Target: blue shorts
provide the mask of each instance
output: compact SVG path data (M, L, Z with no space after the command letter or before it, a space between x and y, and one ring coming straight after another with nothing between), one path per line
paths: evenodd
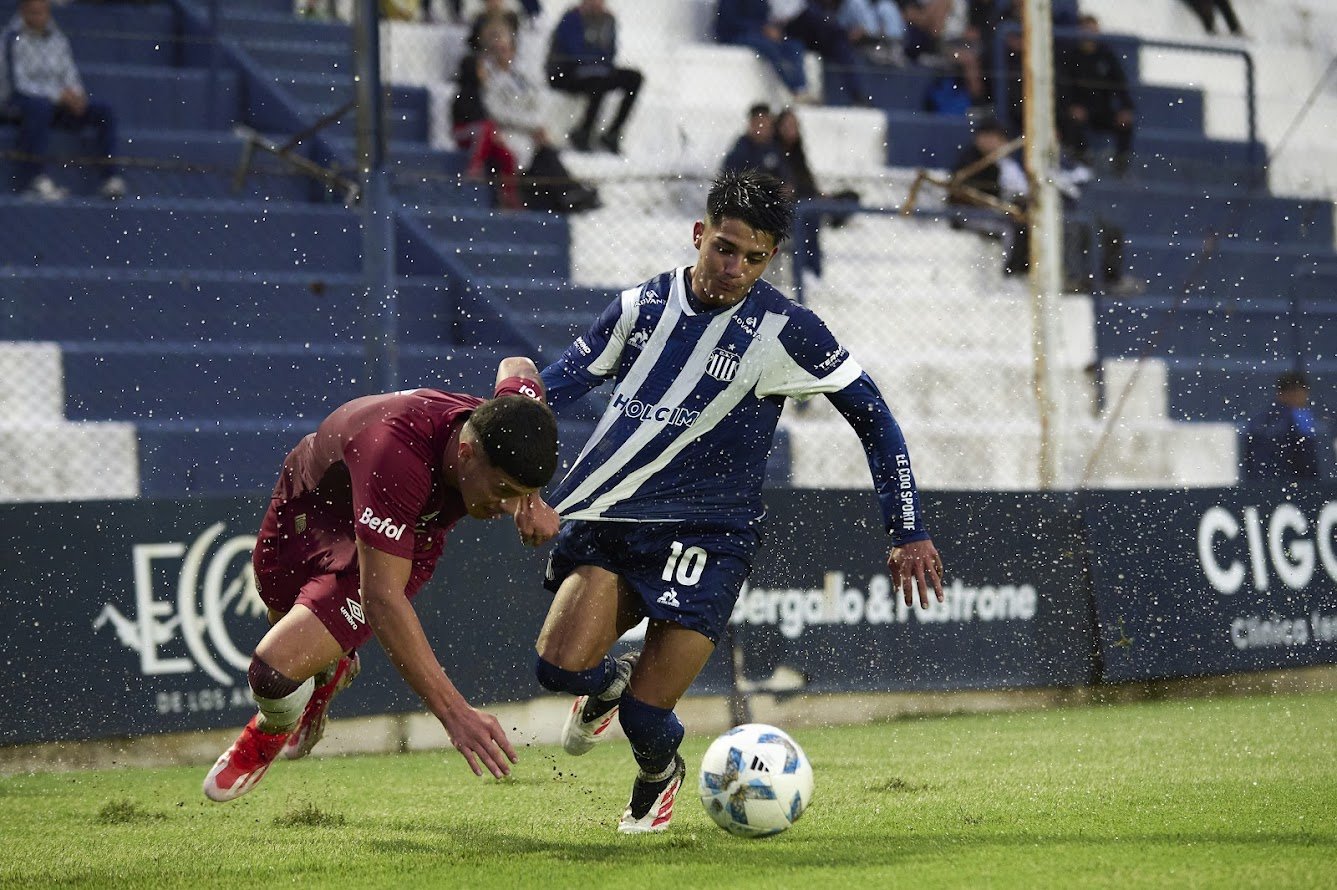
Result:
M544 587L556 593L564 579L581 565L601 567L621 577L641 600L643 613L653 620L671 621L702 634L716 644L722 635L744 582L750 573L753 558L760 541L759 523L709 526L696 523L584 521L576 520L564 523L548 564Z

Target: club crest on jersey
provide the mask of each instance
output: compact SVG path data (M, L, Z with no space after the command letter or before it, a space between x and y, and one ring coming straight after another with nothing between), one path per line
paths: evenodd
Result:
M739 356L725 349L719 348L713 350L706 364L706 373L711 377L725 383L733 381L737 374L740 363Z

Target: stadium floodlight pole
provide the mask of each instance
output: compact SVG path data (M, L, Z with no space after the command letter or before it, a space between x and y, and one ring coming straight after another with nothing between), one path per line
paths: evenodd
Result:
M395 265L394 215L385 165L385 134L384 93L381 80L380 13L378 0L357 0L354 33L354 54L357 150L362 190L361 201L363 269L366 291L364 306L365 380L369 390L387 392L399 389L398 358L397 295L394 285Z
M1024 160L1030 187L1030 230L1029 279L1032 296L1032 333L1034 382L1040 427L1038 466L1039 485L1043 489L1054 489L1060 483L1064 419L1059 394L1062 383L1059 358L1063 355L1059 319L1062 279L1062 205L1055 178L1059 166L1059 148L1056 133L1052 0L1025 0L1023 7L1024 58L1023 65Z

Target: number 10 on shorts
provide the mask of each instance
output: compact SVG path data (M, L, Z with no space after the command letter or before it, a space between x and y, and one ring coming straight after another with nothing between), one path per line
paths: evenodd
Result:
M670 553L662 574L662 580L669 582L675 581L684 586L693 586L699 581L704 571L707 559L707 552L702 548L697 546L685 547L680 541L673 541L670 547Z

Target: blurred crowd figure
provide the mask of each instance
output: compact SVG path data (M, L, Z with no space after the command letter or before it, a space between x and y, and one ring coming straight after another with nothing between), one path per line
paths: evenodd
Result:
M572 179L546 129L546 95L542 87L515 64L516 32L505 18L492 18L483 23L477 39L478 47L462 60L457 76L457 94L452 109L454 136L460 148L468 152L466 176L495 183L499 207L507 209L525 208L558 212L579 212L601 206L596 190Z
M51 130L60 129L79 131L90 127L96 134L98 156L104 160L99 195L114 199L124 196L127 185L113 162L117 146L116 115L109 105L90 97L81 79L69 41L51 15L49 0L19 0L16 12L0 37L0 119L18 123L19 179L26 195L36 200L53 201L67 197L67 190L57 184L48 173Z
M846 204L856 208L861 197L855 190L824 191L819 186L809 164L798 114L791 108L782 109L777 115L767 103L755 103L748 109L747 128L726 155L721 166L721 173L757 170L774 176L788 187L797 204L793 236L794 247L805 251L806 269L819 277L823 269L818 237L818 226L825 223L838 228L847 222L849 214L837 207L829 207L818 213L806 213L805 206L821 201L824 206Z
M1002 152L1010 140L1006 129L997 119L985 118L975 126L971 141L953 165L953 186L963 186L1022 211L1020 215L1012 215L996 206L984 205L963 188L948 191L953 227L972 231L1001 241L1004 249L1003 274L1013 277L1029 271L1029 227L1025 217L1029 199L1029 178L1012 152ZM1098 289L1111 294L1129 296L1143 292L1145 285L1125 274L1123 256L1124 234L1100 206L1085 207L1087 219L1072 212L1065 214L1063 271L1065 291L1087 293ZM1090 170L1080 166L1060 169L1055 177L1064 201L1070 211L1078 210L1082 186L1091 180ZM1095 268L1087 258L1095 254Z
M1233 8L1230 0L1183 0L1198 17L1207 33L1216 34L1216 13L1219 12L1230 33L1235 36L1245 36L1242 26Z
M1328 479L1334 478L1334 431L1331 421L1310 404L1310 386L1307 376L1298 370L1281 374L1277 379L1274 401L1248 422L1241 434L1241 476L1244 481L1277 480L1294 481Z
M829 63L835 82L848 104L866 106L871 102L864 71L865 59L854 48L849 30L840 25L824 0L718 0L715 23L715 36L719 42L751 48L775 70L780 80L798 102L820 102L821 98L811 91L804 69L804 53L811 49Z
M604 98L609 92L620 91L622 96L611 124L597 139L598 144L615 154L619 153L623 127L631 113L644 78L638 70L616 66L617 44L617 21L607 9L605 0L582 0L565 13L552 34L546 67L550 84L555 90L587 97L582 120L569 136L569 145L579 151L590 151Z
M1115 153L1112 160L1113 169L1119 173L1126 172L1132 151L1135 119L1135 107L1125 72L1116 52L1099 39L1100 22L1094 15L1082 15L1078 26L1084 35L1073 45L1064 47L1056 63L1056 102L1060 139L1063 146L1078 164L1091 164L1092 134L1101 133L1112 135L1115 143Z
M540 0L516 0L530 20L539 17L542 11ZM464 0L445 0L449 14L455 22L464 22ZM430 9L430 3L426 4Z

